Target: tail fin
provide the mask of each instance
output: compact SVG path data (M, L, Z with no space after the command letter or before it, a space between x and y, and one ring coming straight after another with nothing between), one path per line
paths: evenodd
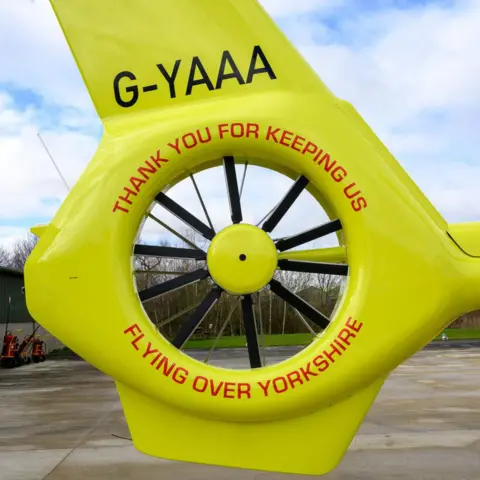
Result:
M319 79L311 68L290 43L256 0L100 0L50 0L99 115L103 119L114 116L198 101L273 89L300 88L304 91L319 89Z

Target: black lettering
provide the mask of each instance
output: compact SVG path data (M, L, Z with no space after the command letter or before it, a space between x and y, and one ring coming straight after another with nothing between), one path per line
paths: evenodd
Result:
M261 47L257 45L254 48L248 73L246 83L252 83L253 77L255 75L263 73L267 73L271 80L275 80L276 76L261 48ZM263 64L263 67L256 68L257 58L261 58L260 59Z
M181 60L176 60L171 74L169 74L162 64L157 64L157 67L160 71L167 82L168 82L170 91L170 97L172 98L176 98L175 83L176 77L177 77Z
M192 58L192 63L189 75L186 93L186 95L191 95L193 87L199 85L205 84L210 91L215 89L205 69L198 56ZM203 78L196 80L194 80L197 68Z
M223 81L229 79L236 78L238 83L241 85L245 84L245 81L242 76L229 51L225 50L223 53L220 66L216 84L216 89L221 89ZM226 74L225 72L227 61L233 73Z
M125 88L125 91L132 94L131 100L126 100L122 99L120 92L119 83L123 78L127 78L131 80L136 80L135 76L132 72L126 71L122 71L115 76L113 83L115 98L117 104L123 107L127 108L133 106L137 102L139 95L139 90L137 85L132 85Z

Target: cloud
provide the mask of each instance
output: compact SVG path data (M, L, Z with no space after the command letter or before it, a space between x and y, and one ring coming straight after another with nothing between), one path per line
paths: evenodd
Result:
M351 102L449 222L480 219L479 197L477 181L480 177L480 161L477 156L480 106L480 58L476 53L480 45L480 2L471 0L260 0L263 5L336 95ZM51 218L66 194L65 188L36 136L40 132L69 183L73 184L95 152L101 130L91 102L61 31L47 0L31 2L18 0L14 2L0 1L0 120L0 200L5 207L0 213L0 241L21 235L32 220ZM279 176L269 176L258 168L248 170L243 198L246 219L256 223L283 195L291 182ZM218 170L209 176L202 173L197 180L216 228L227 225L229 217L222 172ZM307 228L326 219L307 195L279 226L278 235L289 234L294 229ZM185 183L174 188L171 195L206 221L192 185L188 179ZM165 238L165 231L149 221L145 234L150 239ZM163 211L161 216L180 229L180 223Z
M296 16L313 12L318 13L324 13L333 11L347 2L344 0L294 0L296 1L288 0L261 0L260 2L264 8L268 11L269 14L275 17L283 17L291 15Z
M33 2L25 0L0 1L0 57L3 65L0 71L0 83L10 83L18 87L31 90L59 105L65 105L74 106L85 112L93 113L93 107L67 44L48 1L44 0L37 0Z
M12 223L23 217L36 218L51 218L66 194L66 190L47 154L43 149L37 135L39 128L38 116L36 111L28 108L22 111L16 109L12 98L4 93L0 96L0 203L5 207L0 210L0 221L11 220ZM51 151L68 181L73 184L84 168L87 161L96 150L97 140L93 137L77 131L71 131L61 126L54 130L46 130L42 136L46 144L51 146Z

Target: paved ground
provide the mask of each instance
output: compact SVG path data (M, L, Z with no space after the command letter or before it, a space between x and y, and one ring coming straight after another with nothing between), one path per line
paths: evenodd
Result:
M84 362L64 360L52 360L40 365L33 365L10 371L0 370L0 480L101 480L147 479L178 480L288 480L314 478L235 470L170 462L145 456L135 451L130 442L121 438L129 436L113 382ZM397 479L434 480L480 480L480 350L467 343L460 349L441 346L424 350L396 370L387 382L339 468L323 478L327 480L386 480ZM230 352L234 359L227 360L227 352L219 352L214 363L239 367L246 365L239 351ZM284 349L269 349L269 355L278 360L292 351Z

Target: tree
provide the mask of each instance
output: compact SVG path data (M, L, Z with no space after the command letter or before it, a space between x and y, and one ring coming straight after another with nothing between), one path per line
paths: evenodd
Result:
M4 248L5 247L0 246L0 267L7 267L11 266L11 260L9 252Z
M18 241L14 244L13 251L10 258L10 266L19 270L23 270L25 264L29 256L38 242L38 237L30 233L23 239Z

